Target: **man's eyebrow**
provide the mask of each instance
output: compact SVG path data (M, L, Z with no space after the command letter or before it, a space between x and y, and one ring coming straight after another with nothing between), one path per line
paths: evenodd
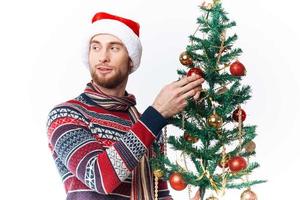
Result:
M121 42L115 41L111 41L113 42L109 42L109 45L116 45L114 44L123 46L125 45ZM100 42L96 40L93 40L89 43L91 44L95 43L98 44L102 44Z
M113 45L117 44L116 45L124 46L125 45L121 42L115 41L114 42L110 42L109 44Z
M96 40L92 40L91 39L90 44L95 43L100 44L100 42Z

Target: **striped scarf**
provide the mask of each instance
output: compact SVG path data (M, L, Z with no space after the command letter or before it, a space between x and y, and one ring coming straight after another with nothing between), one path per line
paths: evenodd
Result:
M108 110L115 111L128 111L130 117L133 123L137 122L137 121L140 116L135 106L136 102L135 96L126 92L125 96L121 97L111 96L104 94L96 84L92 81L92 82L88 83L84 93L100 106ZM147 154L142 157L137 167L136 166L132 173L131 196L131 200L154 200L153 187L153 183L152 174L148 159L150 155L148 150Z

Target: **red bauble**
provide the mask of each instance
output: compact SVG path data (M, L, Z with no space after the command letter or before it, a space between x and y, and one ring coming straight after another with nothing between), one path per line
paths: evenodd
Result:
M234 156L236 157L231 157L233 158L229 159L228 163L229 169L233 172L238 172L246 168L247 167L247 163L245 159L243 157L239 156Z
M204 77L204 73L203 72L200 68L196 67L195 67L193 68L192 68L188 71L187 76L190 76L194 74L199 75L202 79Z
M238 109L240 108L236 109L233 113L232 118L237 122L239 122L239 111L241 111L241 119L243 122L246 118L246 112L242 109Z
M238 61L233 62L230 66L230 73L234 76L244 76L246 74L246 70L243 64Z
M180 191L186 188L187 185L183 177L180 173L176 172L174 172L170 175L169 180L170 184L173 189L179 191Z
M189 133L185 132L184 133L184 139L187 141L191 143L195 143L198 142L199 138L191 136Z

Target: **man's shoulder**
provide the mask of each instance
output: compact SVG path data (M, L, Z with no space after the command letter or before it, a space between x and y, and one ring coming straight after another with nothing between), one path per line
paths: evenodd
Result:
M82 107L86 104L88 103L85 98L83 94L81 94L75 98L71 99L61 103L57 104L50 110L50 114L54 112L56 113L59 112L69 112L71 111L79 113L80 114L84 114L81 112L83 112L81 108Z
M70 118L68 117L73 118L80 119L84 121L88 121L88 118L87 118L83 108L82 108L85 103L82 98L80 94L78 97L74 98L64 102L58 104L53 107L50 111L48 115L48 124L52 121L58 118L66 118L64 117Z

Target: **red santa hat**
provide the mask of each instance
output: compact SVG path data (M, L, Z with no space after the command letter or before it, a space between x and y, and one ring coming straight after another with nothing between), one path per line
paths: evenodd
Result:
M85 49L83 57L84 64L89 67L88 61L89 43L91 38L97 34L109 34L113 35L121 40L127 49L129 56L133 63L133 67L131 73L139 67L141 59L142 51L142 46L139 37L139 29L140 27L138 23L132 20L128 19L118 16L103 12L98 12L100 13L96 13L92 19L91 23L88 28L88 34L87 32L88 41L85 40Z

